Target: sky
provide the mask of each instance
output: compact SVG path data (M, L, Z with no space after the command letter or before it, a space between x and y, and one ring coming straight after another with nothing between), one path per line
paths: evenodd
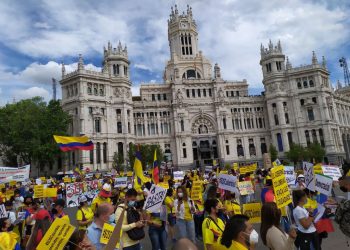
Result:
M221 75L226 80L237 80L248 79L250 94L259 94L263 89L261 68L259 64L261 43L266 47L270 39L275 43L280 40L285 54L294 67L311 63L312 52L314 50L320 62L324 55L331 74L331 80L334 86L337 80L344 81L343 72L338 61L343 56L350 62L350 0L291 0L287 1L273 0L215 0L190 0L186 1L162 0L57 0L5 0L0 2L0 106L15 101L36 96L43 96L48 102L52 97L52 78L61 79L61 62L65 63L67 72L75 70L77 66L78 55L82 54L87 68L100 70L104 47L109 41L116 47L119 41L128 47L128 52L131 65L132 95L139 95L138 87L141 82L153 82L162 83L163 70L169 57L169 46L167 38L167 23L171 6L178 5L179 12L185 11L187 4L191 5L199 34L199 46L205 56L214 64L218 63L221 68ZM62 95L58 86L58 98Z

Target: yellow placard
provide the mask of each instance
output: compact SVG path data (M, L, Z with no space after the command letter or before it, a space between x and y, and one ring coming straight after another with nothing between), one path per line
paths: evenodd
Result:
M53 197L57 197L57 188L48 188L44 189L44 197L48 197L46 198Z
M247 167L250 173L251 172L255 172L255 171L257 168L257 163L253 163L255 164L252 164L248 166Z
M44 185L35 185L34 188L34 197L37 198L43 198L44 196Z
M106 245L109 241L112 235L114 228L115 227L109 224L105 223L103 227L100 239L100 243L104 244ZM117 243L116 248L119 248L119 243ZM120 232L120 238L122 235L122 229Z
M241 214L241 209L240 205L236 204L233 204L233 208L235 216L237 214Z
M247 215L250 219L248 220L252 223L261 223L261 203L246 203L248 204L243 204L243 214Z
M127 177L132 177L133 176L133 172L132 171L128 171L127 173Z
M165 174L163 178L164 182L168 182L169 179L170 181L171 176L167 175L166 176Z
M228 174L228 171L226 170L221 170L220 173L223 174Z
M193 181L192 185L191 194L191 199L194 200L202 200L202 183L204 182L200 181Z
M39 250L51 250L53 249L58 250L62 250L65 246L69 240L75 229L75 227L70 224L65 220L58 218L56 218L40 242L36 249Z
M238 163L233 163L233 168L236 172L237 171L239 167L238 168Z
M169 189L169 184L166 182L161 182L157 184L159 186L165 189Z
M15 181L10 181L9 183L10 187L11 187L15 186L17 182Z
M0 189L2 189L5 188L5 184L4 183L0 184ZM0 191L2 191L0 190Z
M70 183L71 182L71 178L69 177L64 177L63 179L64 183Z
M292 202L292 201L289 188L284 173L284 167L285 166L281 165L271 169L271 176L273 184L274 192L276 199L276 203L278 208L283 208L287 206Z
M240 167L239 170L240 174L245 174L250 171L249 170L247 167Z

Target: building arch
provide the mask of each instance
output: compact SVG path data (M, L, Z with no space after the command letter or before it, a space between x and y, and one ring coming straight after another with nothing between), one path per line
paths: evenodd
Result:
M193 118L191 124L192 124L191 129L192 133L195 134L206 134L213 133L216 131L216 127L217 127L215 122L210 115L202 114Z

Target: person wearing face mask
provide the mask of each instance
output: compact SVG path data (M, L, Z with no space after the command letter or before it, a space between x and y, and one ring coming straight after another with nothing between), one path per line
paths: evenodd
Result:
M102 187L102 188L99 193L93 200L91 204L91 208L93 212L95 212L97 207L100 205L98 204L106 203L110 203L111 205L111 198L110 200L111 194L111 185L107 183L104 183Z
M235 215L230 218L226 224L223 234L219 241L224 248L222 249L229 250L248 250L255 246L258 242L259 236L249 221L249 217L245 215Z
M34 214L33 219L35 220L35 224L25 249L28 250L35 250L47 231L48 231L51 225L51 217L48 211L44 209L40 209L37 213Z
M80 204L78 207L78 209L76 215L76 219L79 226L79 230L86 230L87 228L91 223L93 219L94 215L91 208L88 205L86 196L82 196L79 200Z
M293 216L295 220L297 227L297 237L295 241L295 244L299 250L306 250L313 249L318 250L320 249L318 235L315 228L314 224L314 220L317 214L313 214L303 207L307 202L307 197L306 193L302 190L293 190L293 198L295 207L293 211Z
M10 201L7 201L4 203L6 211L7 211L8 217L10 220L11 224L13 224L16 220L16 214L13 210L13 202L9 200Z
M203 237L204 249L209 250L218 250L223 248L219 242L218 241L219 237L221 237L224 230L225 226L224 222L218 217L219 210L218 201L215 199L210 199L206 201L204 205L205 211L209 214L207 218L205 218L202 224L202 233Z
M18 241L20 240L17 234L12 231L12 226L10 220L7 218L0 218L0 249L19 250L21 249L19 244Z
M176 224L179 230L179 234L180 238L184 237L188 238L194 242L195 244L195 227L193 218L193 214L197 211L196 210L194 202L190 199L188 197L187 191L185 186L179 186L177 189L177 197L174 201L174 206L176 214L177 220L177 224Z
M69 223L70 223L70 220L68 216L64 213L65 201L62 199L57 199L53 206L52 211L51 209L51 214L52 220L55 220L57 218L61 218L65 220Z
M294 229L290 229L288 236L282 229L280 224L281 218L281 210L277 208L276 203L272 202L268 202L263 205L261 211L261 221L262 219L260 231L262 239L264 244L272 250L294 250L294 241L296 237L296 233Z
M113 206L109 203L102 203L97 207L94 220L91 224L87 229L87 234L88 238L91 242L96 248L98 250L102 250L105 246L104 244L100 243L100 240L102 232L103 227L105 223L109 223L109 219L114 210Z
M136 229L138 235L142 236L142 232L139 231L144 229L144 223L136 213L138 213L135 207L138 193L135 189L131 188L126 192L125 197L125 201L126 205L122 204L118 206L115 212L115 222L117 223L122 214L123 210L126 209L123 220L122 227L122 235L121 240L123 244L123 250L141 250L140 239L131 239L129 235L131 235L136 231L133 229ZM139 220L131 222L129 219L133 213L134 217ZM144 232L143 235L144 238Z

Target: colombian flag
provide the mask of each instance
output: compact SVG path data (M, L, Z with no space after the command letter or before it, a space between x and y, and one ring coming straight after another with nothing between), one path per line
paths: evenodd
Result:
M136 153L134 164L134 173L137 179L142 180L140 181L144 183L147 182L147 180L143 174L143 172L141 160L141 154L138 150Z
M76 137L72 137L60 136L54 135L54 138L59 147L61 151L66 152L66 151L79 150L93 150L94 146L87 136Z
M156 151L155 149L154 155L153 170L152 176L153 180L154 183L157 184L159 183L159 170L158 166L157 157Z

